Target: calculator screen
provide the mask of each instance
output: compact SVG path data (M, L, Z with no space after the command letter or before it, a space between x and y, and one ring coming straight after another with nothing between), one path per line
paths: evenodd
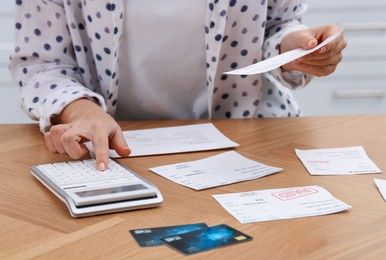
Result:
M134 185L124 186L100 189L85 191L76 192L74 193L80 197L89 197L101 195L111 194L125 192L135 191L139 190L148 189L147 187L141 184L136 184Z

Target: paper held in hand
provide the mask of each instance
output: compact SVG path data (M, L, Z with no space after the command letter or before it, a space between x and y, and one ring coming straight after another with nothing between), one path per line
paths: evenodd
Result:
M302 57L315 51L321 48L331 42L338 37L340 33L342 33L343 29L335 34L329 37L321 43L315 47L309 50L306 50L302 48L297 49L290 51L284 53L262 61L246 67L235 70L224 72L224 74L235 75L251 75L258 74L273 70L283 65Z

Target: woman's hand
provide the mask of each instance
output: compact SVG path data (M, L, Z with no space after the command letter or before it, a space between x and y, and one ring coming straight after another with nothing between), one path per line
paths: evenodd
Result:
M318 76L326 76L334 72L337 66L343 58L342 51L346 47L347 43L343 36L342 32L336 39L318 50L282 66L282 71L290 71L295 70ZM343 29L336 25L331 24L297 31L289 33L283 37L280 48L281 53L283 53L297 48L312 49L327 38Z
M52 126L49 132L45 133L44 137L49 150L54 153L67 154L74 159L78 159L89 152L83 143L87 141L91 141L94 148L96 159L96 166L98 170L105 170L108 165L108 156L109 148L114 149L121 156L129 156L130 152L120 127L114 119L95 103L86 99L81 99L73 102L66 107L58 117L53 118L53 122L58 124Z

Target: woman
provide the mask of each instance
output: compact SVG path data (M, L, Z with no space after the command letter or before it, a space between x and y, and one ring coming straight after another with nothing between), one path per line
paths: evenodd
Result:
M264 74L249 76L226 76L222 72L242 67L296 48L309 49L341 29L335 25L328 25L307 29L300 21L306 9L305 1L232 0L228 1L214 0L169 0L165 1L119 0L52 0L30 1L16 0L16 27L15 50L11 57L10 68L22 91L22 106L31 118L39 120L49 150L56 153L67 154L76 160L88 152L82 142L92 141L96 155L97 168L101 170L107 168L108 148L114 149L122 156L128 156L130 152L119 127L115 120L148 119L237 118L299 116L300 111L296 102L289 90L304 87L312 75L324 76L333 72L341 59L346 43L342 35L319 51Z

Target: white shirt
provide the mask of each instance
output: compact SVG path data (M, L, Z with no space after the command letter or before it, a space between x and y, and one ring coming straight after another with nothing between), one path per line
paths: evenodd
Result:
M120 48L119 62L120 66L119 92L116 117L121 120L136 119L175 119L208 118L208 100L206 80L206 72L204 26L206 11L206 0L179 0L157 1L129 0L125 2L123 32Z
M148 1L128 0L51 0L37 5L35 1L19 1L15 11L15 45L10 62L10 69L21 91L21 105L30 117L39 120L40 128L45 133L52 125L51 118L61 113L66 106L77 99L86 98L94 101L113 116L118 112L117 119L134 118L142 119L151 118L199 118L203 117L218 118L288 117L300 115L299 108L289 89L304 87L307 81L306 75L302 73L284 73L279 69L257 75L245 77L223 75L224 71L243 67L278 54L282 38L287 33L304 28L300 21L307 7L304 0L278 0L257 1L243 0L231 1L193 0L158 0ZM127 53L122 53L121 43L127 38ZM117 108L118 102L128 108ZM145 14L157 15L152 19ZM206 64L201 66L202 59Z

